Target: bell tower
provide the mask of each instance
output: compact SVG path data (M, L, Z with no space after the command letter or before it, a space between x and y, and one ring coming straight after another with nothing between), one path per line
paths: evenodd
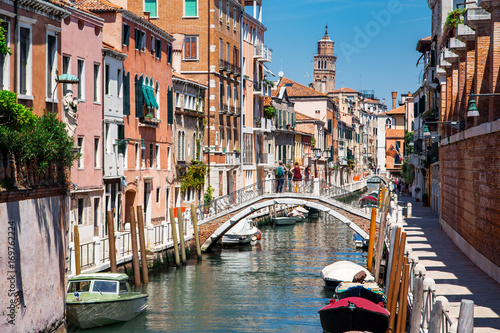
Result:
M325 34L322 39L318 41L318 49L317 53L314 57L314 63L313 78L314 76L313 88L317 91L326 94L335 90L335 85L336 63L337 58L334 54L334 43L328 35L328 25L326 25Z

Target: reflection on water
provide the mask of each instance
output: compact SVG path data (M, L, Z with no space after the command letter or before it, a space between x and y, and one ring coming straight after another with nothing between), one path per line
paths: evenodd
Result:
M320 274L321 268L338 260L351 260L359 264L366 264L366 258L361 251L355 249L353 238L353 231L342 223L330 217L323 217L311 221L301 222L293 226L273 227L268 226L260 227L264 237L257 245L238 249L224 248L205 255L200 263L190 259L187 266L180 269L167 268L161 273L151 275L149 285L142 287L142 291L149 294L149 306L145 313L126 323L113 325L97 329L84 330L87 332L322 332L318 312L321 307L327 304L332 295L331 291L325 289Z

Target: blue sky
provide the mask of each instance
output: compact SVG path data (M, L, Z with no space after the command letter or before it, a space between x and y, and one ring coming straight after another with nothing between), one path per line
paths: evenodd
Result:
M386 99L386 103L390 107L391 90L400 93L414 92L419 86L419 78L423 69L422 65L415 66L421 54L415 50L418 39L431 35L431 12L425 0L386 0L382 1L328 0L263 0L263 22L268 29L265 35L265 44L273 50L272 63L267 65L276 76L281 69L286 77L306 85L312 81L313 57L317 51L317 41L323 37L327 22L329 36L335 43L335 54L337 58L337 69L336 88L348 87L358 90L374 90L377 97Z

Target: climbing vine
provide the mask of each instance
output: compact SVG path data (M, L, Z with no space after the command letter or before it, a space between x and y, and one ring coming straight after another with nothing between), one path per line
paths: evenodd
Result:
M206 171L207 171L207 166L203 162L199 161L191 161L191 164L188 169L185 175L181 179L181 191L183 195L189 188L193 188L200 192L204 188Z

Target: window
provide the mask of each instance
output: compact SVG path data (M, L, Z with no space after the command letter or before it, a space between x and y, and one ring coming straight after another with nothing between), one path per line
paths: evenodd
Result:
M184 16L187 17L197 17L198 15L197 0L184 0Z
M169 147L171 146L167 147L167 170L170 171L171 171L171 147Z
M135 49L144 51L145 47L145 32L140 30L136 28L135 31Z
M0 53L0 68L2 71L0 74L0 90L9 90L10 72L10 56L7 54ZM10 35L8 19L4 19L2 23L1 22L1 26L5 31L5 41L8 46L10 43Z
M77 84L77 98L80 100L84 100L85 96L84 95L85 88L84 90L85 83L84 68L85 64L83 59L78 59L77 62L77 76L79 80L79 84Z
M158 17L157 8L157 1L155 0L145 0L144 7L144 11L150 13L150 17Z
M167 44L167 63L170 64L172 63L172 46L171 44Z
M21 26L19 30L19 93L22 95L31 95L31 69L32 63L31 40L31 27L23 27Z
M94 92L94 96L93 101L97 103L98 102L100 102L100 65L98 64L94 64L94 86L93 88ZM109 67L108 69L107 76L109 76ZM107 93L109 93L109 88L107 88ZM106 82L108 79L108 77L106 77Z
M235 6L233 9L233 26L236 30L237 22L237 10Z
M99 211L100 199L101 198L98 197L94 198L94 228L98 228L99 224Z
M98 137L94 138L94 166L96 169L100 168L100 148L99 150L100 144L100 139L101 138Z
M117 97L121 97L122 81L122 73L121 69L117 69L117 90L116 95Z
M221 61L222 61L224 57L224 53L223 48L224 50L224 44L222 38L220 38L219 41L219 46L220 52L219 57Z
M80 154L77 165L78 169L82 169L84 166L84 148L83 146L84 142L84 138L82 137L78 137L77 140L77 147L78 151Z
M135 143L135 169L139 169L140 161L140 151L139 144L137 143Z
M226 87L227 89L226 103L228 107L230 105L231 93L231 88L229 83Z
M160 203L160 193L161 189L162 188L158 187L156 189L156 202L157 204Z
M227 62L230 62L230 56L231 52L229 51L231 51L230 49L230 45L229 41L226 45L227 47L227 51L226 49L227 53Z
M77 221L78 225L84 224L83 223L84 203L84 199L81 198L77 200Z
M63 74L70 74L70 56L63 55L62 60L62 66ZM64 96L69 88L69 86L67 83L63 83L63 94Z
M127 46L129 45L130 33L130 28L127 24L123 24L122 35L122 44Z
M177 160L180 161L185 161L185 132L181 131L179 131L178 134L178 155Z
M162 43L160 39L156 39L156 57L157 59L161 59L162 47Z
M181 96L180 92L176 92L175 96L176 100L176 107L179 107L179 109L181 105L180 104L180 96Z
M227 2L226 7L226 22L229 26L230 20L230 6L229 2Z
M152 168L153 168L155 164L154 161L154 144L152 143L150 143L149 148L149 167Z
M150 51L151 55L155 56L155 40L154 36L150 36Z
M184 58L187 59L197 59L197 49L198 37L196 36L186 36L185 42L184 53Z
M223 9L221 8L223 8L222 4L222 0L219 0L219 19L221 23L222 21Z
M159 170L160 168L160 146L157 144L155 147L155 155L156 169Z
M56 81L57 59L56 55L57 53L57 42L56 37L54 32L48 32L47 37L47 70L46 74L47 82L47 97L52 98L53 91L56 85Z

